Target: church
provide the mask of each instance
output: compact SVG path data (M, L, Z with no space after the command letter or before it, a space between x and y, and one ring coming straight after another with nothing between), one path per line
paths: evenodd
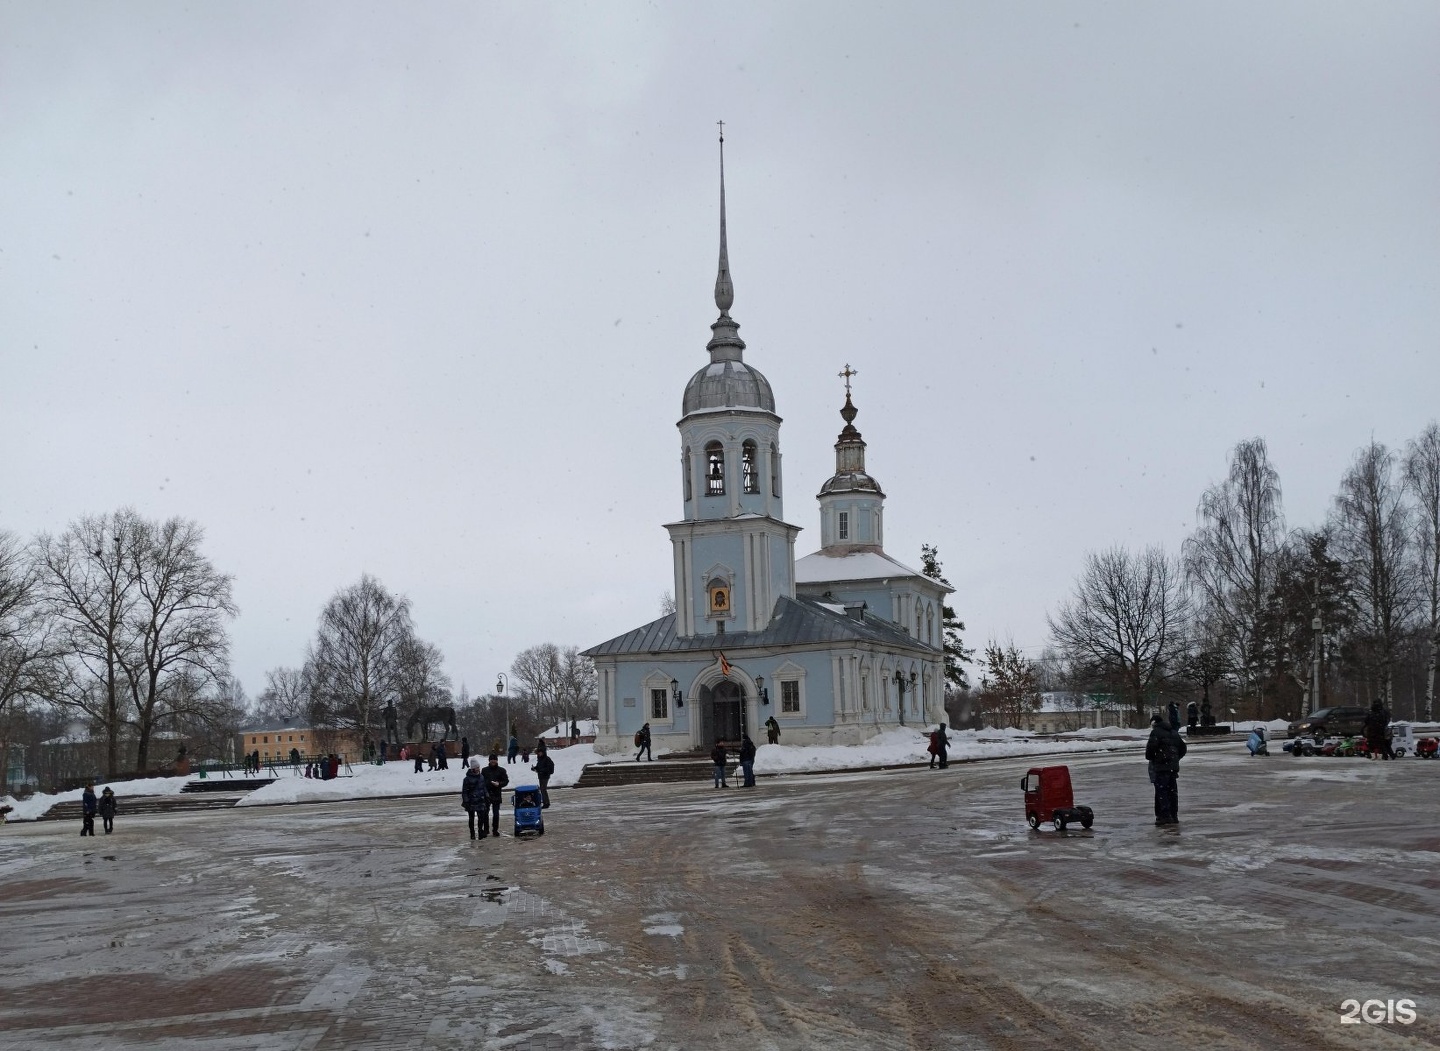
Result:
M784 519L780 424L774 393L764 374L744 361L745 344L730 313L734 299L727 250L722 136L720 182L720 247L715 299L719 314L706 347L709 359L685 384L680 422L682 518L665 526L671 537L674 567L674 612L584 651L596 665L599 715L596 748L603 752L624 752L643 723L649 723L656 751L709 751L717 741L737 745L743 732L762 743L764 723L772 716L781 727L781 744L858 744L893 726L931 724L945 720L941 616L948 588L891 558L883 549L885 493L865 469L865 443L856 427L848 364L835 473L819 488L820 549L797 560L794 547L801 528Z

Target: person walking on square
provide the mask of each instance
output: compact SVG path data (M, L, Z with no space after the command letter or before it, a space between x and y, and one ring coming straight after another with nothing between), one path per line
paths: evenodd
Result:
M726 778L726 765L728 757L726 750L718 739L710 756L714 765L714 788L720 788L729 787Z
M103 791L98 803L98 812L101 817L105 834L113 833L113 824L117 806L115 794L108 785Z
M413 770L414 773L424 772L425 769L423 752L418 746L412 750L414 763Z
M948 747L949 741L947 733L947 724L940 723L935 734L936 757L938 761L938 769L944 769L948 767Z
M937 731L929 732L927 744L927 752L929 756L928 769L935 769L938 761Z
M1186 743L1176 730L1169 726L1166 718L1157 712L1152 717L1152 729L1147 743L1145 755L1149 765L1150 777L1155 789L1155 825L1160 826L1178 826L1178 779L1179 764L1187 750Z
M477 839L477 821L480 828L480 836L484 835L488 794L488 789L482 773L480 759L477 757L469 761L469 767L462 781L461 801L468 816L469 832L471 840Z
M97 799L92 783L87 782L82 795L82 829L80 835L94 837L95 833L94 826L94 819L98 809Z
M509 740L507 752L507 764L512 764L516 762L519 751L519 746L518 739L512 734Z
M301 754L297 748L292 747L290 754L291 763L293 771L298 772L300 767L301 759Z
M469 765L470 752L468 736L462 736L460 743L462 766L468 769Z
M739 759L743 774L742 787L755 787L753 766L756 755L756 746L747 733L742 734L742 741L739 751Z
M648 761L654 761L651 752L651 734L650 725L647 721L637 733L635 740L638 747L635 759L638 763L642 754L646 754Z
M1372 704L1370 712L1366 717L1363 726L1367 747L1367 751L1369 759L1388 758L1386 739L1389 721L1389 716L1381 702L1377 700Z
M502 802L504 787L509 783L508 774L498 763L498 755L492 752L488 759L488 764L481 772L487 788L486 809L482 812L481 835L486 835L487 825L490 829L489 834L496 837L500 836L500 809Z
M772 714L764 723L766 730L768 743L772 745L778 744L781 734L781 730L776 718Z
M548 783L555 770L555 765L542 741L537 750L536 761L533 767L538 780L542 798L542 809L550 807L550 799L548 791Z
M1172 700L1167 706L1166 712L1170 728L1178 732L1181 726L1181 722L1178 704Z

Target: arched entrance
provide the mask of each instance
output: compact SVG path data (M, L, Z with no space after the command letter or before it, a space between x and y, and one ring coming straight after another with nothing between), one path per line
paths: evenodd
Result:
M731 747L739 747L746 724L746 701L744 689L737 683L727 678L702 689L701 707L703 728L703 745L712 746L717 740Z

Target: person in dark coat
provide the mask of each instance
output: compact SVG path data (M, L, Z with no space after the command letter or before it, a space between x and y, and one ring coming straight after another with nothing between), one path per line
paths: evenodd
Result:
M1192 731L1199 723L1200 719L1199 710L1196 702L1192 700L1187 704L1187 726Z
M386 739L382 738L379 745L378 761L379 765L385 765L388 757L388 753L389 743Z
M254 774L259 774L261 769L260 754L258 749L252 752L250 759L251 767Z
M1366 739L1368 756L1371 759L1393 758L1393 753L1389 754L1387 739L1390 716L1378 699L1373 704L1364 721L1364 735Z
M469 768L470 746L469 748L468 736L462 736L460 744L461 752L462 767Z
M543 743L537 750L536 760L533 768L537 776L542 798L542 809L550 807L550 799L548 791L548 783L555 770L555 765Z
M509 783L508 774L498 763L498 755L493 753L488 756L488 764L481 772L487 788L486 808L482 809L481 828L481 836L486 835L489 827L488 835L500 837L500 809L502 802L504 787Z
M105 834L110 834L113 830L113 823L117 807L115 794L108 785L103 791L98 803L98 812L102 819Z
M940 723L935 734L935 751L939 769L944 769L948 767L948 749L949 739L946 732L948 724Z
M1178 826L1178 775L1180 759L1187 753L1186 742L1161 714L1157 713L1152 716L1152 726L1145 753L1155 791L1155 825L1160 826Z
M292 769L298 772L301 762L301 754L297 748L292 747L290 754Z
M1170 728L1178 732L1180 728L1181 724L1179 709L1177 703L1172 700L1167 706L1166 712Z
M765 725L768 743L773 745L778 743L781 736L781 728L773 715L766 719Z
M507 751L507 764L511 764L516 762L519 751L519 746L518 739L513 734L509 739Z
M423 750L416 746L412 751L414 763L413 772L417 773L424 772L425 768Z
M742 787L755 787L753 766L756 755L756 746L748 733L744 733L739 751L739 759L743 774Z
M714 766L714 788L729 787L726 777L726 766L728 758L727 751L718 739L711 754L712 762Z
M94 819L98 808L97 799L92 783L87 783L82 794L82 829L80 835L94 837L95 833L94 826Z
M477 820L483 837L485 826L486 805L488 800L488 792L485 780L481 772L481 762L477 757L470 761L468 770L462 781L461 801L468 816L470 838L474 841L477 837Z
M571 743L577 743L580 735L580 731L577 722L572 719L570 726Z
M645 754L650 761L654 761L651 752L651 734L650 725L647 721L638 732L636 740L637 746L636 761L640 761L640 755Z

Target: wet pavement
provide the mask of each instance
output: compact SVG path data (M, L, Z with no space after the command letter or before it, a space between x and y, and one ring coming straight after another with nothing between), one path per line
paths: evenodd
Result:
M459 806L438 798L262 808L118 819L116 835L84 840L66 823L12 824L0 831L0 1048L308 1049L313 1048L775 1048L1370 1048L1440 1046L1440 762L1237 757L1235 744L1193 748L1181 774L1181 830L1155 829L1143 761L1132 755L1069 759L1078 801L1097 812L1092 832L1032 832L1024 825L1018 781L1033 759L914 770L765 779L753 790L671 785L556 793L545 836L470 842ZM1414 1000L1414 1023L1363 1020L1394 1011L1362 1002Z

